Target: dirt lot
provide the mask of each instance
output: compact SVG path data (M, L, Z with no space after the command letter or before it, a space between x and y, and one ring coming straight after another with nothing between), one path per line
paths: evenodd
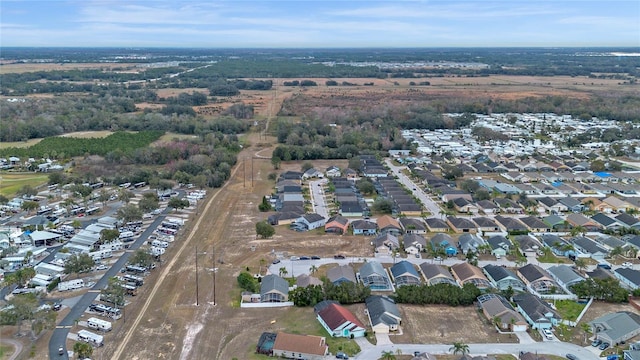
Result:
M435 305L426 306L410 305L404 305L400 307L402 314L404 335L391 336L391 340L396 343L450 343L454 341L461 341L465 343L502 342L517 342L517 337L498 334L493 326L483 317L479 313L475 307L454 307Z
M626 311L638 313L638 310L629 304L610 304L602 302L594 302L587 311L576 328L572 329L572 342L577 344L584 345L585 334L581 327L583 323L586 323L604 315L613 312ZM640 336L638 336L627 342L629 343L640 340ZM590 334L587 336L590 337L594 335Z

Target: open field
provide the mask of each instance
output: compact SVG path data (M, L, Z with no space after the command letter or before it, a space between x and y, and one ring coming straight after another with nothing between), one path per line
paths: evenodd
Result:
M59 136L65 137L84 138L103 138L109 136L114 132L106 130L101 131L87 131L67 133ZM42 140L42 138L37 138L35 139L30 139L26 141L12 142L0 142L0 149L13 147L18 148L24 148L32 146L36 144Z
M46 174L29 172L30 173L10 173L4 172L0 174L0 194L1 194L10 198L15 196L16 192L25 185L30 185L34 188L47 183L48 177Z
M0 142L0 149L9 148L13 147L16 148L26 148L32 146L36 144L42 140L42 138L39 138L35 139L30 139L26 141L10 142Z
M124 63L10 63L7 62L0 64L0 74L33 72L42 71L69 70L105 69L104 70L117 68L130 69L136 66L136 64Z

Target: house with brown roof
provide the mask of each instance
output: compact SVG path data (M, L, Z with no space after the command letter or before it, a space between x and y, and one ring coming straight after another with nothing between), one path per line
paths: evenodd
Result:
M328 219L325 225L325 232L341 234L347 233L349 224L349 220L343 216L337 215Z
M526 331L528 327L526 320L519 314L503 296L495 294L486 294L478 297L478 302L483 313L488 320L492 322L497 321L496 326L503 330L518 331Z
M613 211L618 212L626 212L630 209L631 209L636 207L632 205L625 201L613 196L610 196L602 200L602 204L604 204L609 205L612 209Z
M348 309L339 304L331 303L317 313L317 318L320 323L332 337L356 338L365 336L366 327Z
M402 227L398 221L392 217L388 215L383 215L377 219L377 223L380 234L389 233L396 235L400 235L402 231Z
M468 283L471 283L477 286L480 290L484 290L488 289L492 287L491 283L484 274L481 269L466 262L460 263L451 266L451 271L454 277L461 286Z
M311 276L307 274L302 274L296 277L296 287L301 288L315 285L322 286L323 282L319 279L315 277Z
M455 279L446 267L441 265L430 263L425 262L419 265L420 270L425 280L428 285L433 285L441 283L445 283L459 286Z
M577 213L572 213L566 216L566 222L572 227L582 227L589 231L597 231L601 229L601 225L597 222L581 214Z
M279 332L276 337L272 350L273 356L291 359L297 359L320 360L324 359L327 354L328 356L328 346L326 343L326 338L312 335L302 335Z

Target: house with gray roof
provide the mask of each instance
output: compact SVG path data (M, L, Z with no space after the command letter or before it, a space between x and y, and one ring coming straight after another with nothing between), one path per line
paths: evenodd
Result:
M430 263L425 262L421 264L420 263L419 267L427 284L429 285L433 285L441 283L445 283L458 286L458 284L453 276L450 272L447 267L441 265Z
M576 255L572 244L558 236L554 234L544 234L541 236L541 240L544 246L550 248L554 255L558 256L571 257L575 257Z
M364 220L356 220L351 222L350 226L351 225L354 235L363 235L367 236L376 235L378 227L376 223L370 221Z
M470 234L466 233L461 235L458 240L458 245L462 253L466 255L468 252L472 252L477 253L479 247L485 244L483 240L478 236L474 234Z
M430 240L431 246L434 251L441 249L444 251L447 256L455 256L457 253L457 249L455 246L453 238L449 235L444 233L438 233Z
M602 213L597 213L591 217L591 219L601 225L603 229L617 230L625 226L614 219Z
M520 218L518 220L525 224L528 229L533 232L540 233L549 232L551 231L551 227L538 218L534 216L530 216L526 217Z
M572 242L576 250L584 254L588 255L593 259L597 261L603 261L609 252L605 248L594 241L588 238L581 236L572 239Z
M568 210L569 211L574 212L576 213L581 212L584 210L584 206L580 201L575 198L569 197L559 198L558 202L566 206Z
M449 231L450 228L448 224L443 220L438 218L426 218L425 221L430 232L445 232Z
M518 275L532 292L532 293L545 294L554 293L561 289L551 275L543 268L537 265L530 263L518 269Z
M401 217L399 221L406 234L426 234L427 230L426 224L420 219L404 217Z
M487 242L491 248L491 252L494 256L499 257L505 257L512 247L512 243L505 237L501 235L497 235L489 238Z
M552 214L543 218L542 221L550 228L554 230L564 230L568 228L569 226L565 221L565 219L557 215Z
M356 283L356 278L354 269L348 265L342 265L331 268L327 270L327 277L332 283L337 285L343 282L347 282Z
M550 329L561 321L561 318L557 311L553 310L548 303L536 296L528 293L514 295L513 300L516 304L516 308L524 317L533 329Z
M417 234L405 234L403 237L403 243L404 251L409 254L417 254L425 249L426 249L427 242L425 238L421 235Z
M492 322L497 319L498 321L497 325L503 330L518 331L526 331L528 327L526 320L514 309L507 299L500 295L494 294L486 294L478 297L478 302L481 309L487 320Z
M359 273L361 282L366 286L370 288L375 291L392 291L393 289L389 278L386 271L380 262L376 261L368 261L360 268Z
M567 206L561 203L550 197L543 197L537 199L540 206L547 210L549 212L554 213L558 213L565 212L568 210Z
M595 337L614 346L627 341L640 333L640 315L634 312L620 311L621 312L610 313L593 320L589 324Z
M386 296L376 295L371 295L365 299L366 310L373 333L387 333L398 330L402 320L399 309L394 301L390 298Z
M388 232L379 235L373 240L374 250L376 253L383 254L391 254L395 250L399 250L399 241L397 237Z
M300 217L296 222L301 223L306 229L311 230L322 227L326 224L327 219L320 215L315 213L307 214Z
M476 223L477 226L479 231L484 232L495 232L500 231L500 229L498 225L495 221L487 217L476 217L472 219L474 223Z
M619 268L613 271L615 276L620 282L624 286L632 290L640 289L640 271L632 269L626 268Z
M635 228L636 229L640 229L640 220L637 218L633 216L626 213L621 213L615 217L616 221L617 221L627 227Z
M621 239L614 236L609 235L605 234L598 234L594 239L597 243L601 244L604 248L608 250L612 250L618 247L619 247L623 248L628 246L626 241L622 240Z
M408 285L420 285L421 283L420 275L418 273L413 264L405 260L403 260L393 265L390 269L391 274L397 287Z
M541 249L542 245L537 239L529 235L519 235L513 237L513 241L519 248L522 253L526 256L536 256Z
M512 290L518 292L526 292L526 286L523 281L519 279L517 275L511 270L506 267L490 264L483 267L483 271L487 276L489 280L497 289L502 290L507 290L510 286Z
M506 232L525 232L529 231L528 227L516 218L511 217L507 217L498 215L494 218L502 230Z
M459 233L477 233L477 225L472 221L466 218L448 216L446 221L449 226L454 232Z
M284 279L278 276L273 274L269 274L262 278L260 292L261 302L284 302L288 301L288 296L289 286L288 282Z
M576 272L572 267L565 265L554 265L556 266L548 267L547 271L557 283L567 290L572 286L586 279Z

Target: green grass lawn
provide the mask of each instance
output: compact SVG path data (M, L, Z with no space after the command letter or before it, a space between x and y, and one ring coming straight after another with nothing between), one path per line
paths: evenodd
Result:
M554 255L550 253L551 254L545 254L537 258L538 261L544 263L558 263L562 264L568 262L568 259L559 258Z
M581 304L574 301L568 300L560 300L555 302L555 305L558 311L562 318L568 320L575 321L586 305L587 304Z
M4 173L0 173L0 193L8 198L12 198L22 186L29 185L35 188L36 187L48 183L48 176L44 174L31 172L25 173Z

